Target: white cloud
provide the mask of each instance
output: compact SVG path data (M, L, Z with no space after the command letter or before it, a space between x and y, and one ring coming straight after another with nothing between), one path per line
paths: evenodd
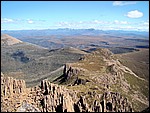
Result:
M10 23L14 22L14 20L9 18L2 18L1 23Z
M112 21L105 21L97 20L93 20L91 21L82 21L76 22L78 21L70 22L58 22L57 21L56 26L66 28L88 28L88 27L92 28L92 27L97 29L103 27L103 28L106 27L106 28L110 25L116 26L127 25L130 23L126 21L115 20L111 22Z
M148 26L149 26L149 22L144 22L143 25Z
M145 21L142 21L138 23L137 24L139 29L140 29L144 30L149 31L149 20Z
M128 22L126 21L122 21L119 23L124 24L128 24Z
M119 25L126 24L130 24L126 21L120 21L116 20L112 23L115 24L121 24Z
M84 22L80 21L78 22L81 24Z
M148 26L149 28L149 20L143 22L143 26Z
M35 22L31 20L27 20L29 24L31 24Z
M3 23L7 23L20 24L25 24L26 23L31 24L35 23L38 24L42 24L46 23L46 20L40 20L26 19L19 19L21 18L16 19L6 18L2 18L1 21L2 25Z
M115 24L119 24L119 21L117 20L114 21Z
M109 23L107 21L93 20L91 21L79 21L65 22L58 22L57 21L56 26L64 28L87 28L89 27L92 28L90 27L97 28L97 26L103 25Z
M96 24L102 24L104 22L97 20L95 20L91 23Z
M127 5L136 4L138 2L132 1L114 1L113 4L113 6L122 6Z
M139 18L143 16L143 13L137 10L133 10L135 11L131 11L126 14L128 15L124 15L130 18Z
M119 1L114 1L113 4L113 6L117 6L121 4L123 2Z

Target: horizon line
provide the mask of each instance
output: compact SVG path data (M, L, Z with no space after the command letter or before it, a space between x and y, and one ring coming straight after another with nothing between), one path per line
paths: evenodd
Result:
M150 32L146 30L127 30L123 29L125 30L121 29L102 29L88 28L48 28L46 29L1 29L1 31L20 31L27 30L25 31L32 30L62 30L60 29L64 30L62 29L73 30L93 30L106 31L131 31L144 32Z

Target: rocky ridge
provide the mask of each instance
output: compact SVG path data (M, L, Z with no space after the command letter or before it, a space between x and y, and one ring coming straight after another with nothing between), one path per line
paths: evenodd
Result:
M17 80L10 77L5 77L1 72L1 85L2 89L1 98L2 111L23 111L52 112L71 112L69 111L76 112L133 112L136 108L133 102L142 102L146 107L149 106L146 99L147 99L139 90L140 86L138 86L131 81L130 82L129 76L136 80L142 83L144 81L138 77L129 69L121 64L118 60L114 58L113 54L107 49L99 49L99 50L87 55L82 57L79 62L73 63L67 63L64 67L63 74L52 83L46 79L41 81L40 85L30 88L26 88L25 82L22 80ZM57 82L59 84L53 84ZM142 103L137 103L140 104Z
M118 59L115 58L111 52L107 49L98 49L98 50L90 54L84 56L80 58L80 61L75 63L69 63L64 66L63 77L62 79L58 80L58 83L68 85L67 88L75 90L78 92L78 95L85 95L87 101L90 98L92 101L89 102L90 104L94 102L93 97L89 97L92 95L88 95L95 91L97 95L98 93L103 94L103 92L116 92L121 94L128 98L133 105L133 109L138 111L142 110L142 106L140 109L141 104L146 107L145 108L149 106L149 101L145 94L142 92L150 89L145 88L148 86L145 86L146 80L143 79L139 77L127 67L121 64ZM137 106L136 102L137 103L139 104ZM135 81L139 81L138 83Z
M4 46L9 45L13 45L18 43L22 43L22 41L15 38L6 34L2 34L1 37L1 45Z

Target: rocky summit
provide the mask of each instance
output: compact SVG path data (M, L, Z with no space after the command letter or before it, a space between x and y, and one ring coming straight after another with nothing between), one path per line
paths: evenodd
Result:
M148 99L143 91L145 87L145 80L139 77L127 67L121 64L113 54L107 49L99 49L91 53L87 54L80 58L79 62L73 63L68 63L64 65L64 68L61 76L60 76L51 82L47 79L42 80L39 84L34 87L26 87L26 84L24 80L16 79L11 77L7 77L1 73L1 111L6 112L126 112L141 111L145 109L145 108L149 106ZM140 108L141 105L144 108Z

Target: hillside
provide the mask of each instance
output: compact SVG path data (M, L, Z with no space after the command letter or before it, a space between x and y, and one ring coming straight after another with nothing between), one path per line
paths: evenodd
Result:
M62 67L65 63L69 62L73 62L78 61L78 60L83 54L87 54L86 53L80 50L74 48L70 48L54 49L49 49L32 44L23 42L22 43L18 43L13 45L5 46L1 46L1 71L7 76L12 76L19 79L24 79L26 82L28 87L29 86L34 86L40 82L38 81L40 81L45 78L49 78L51 81L63 71Z
M136 51L128 53L120 54L116 54L117 57L122 64L128 67L135 73L140 77L144 78L145 80L149 81L149 49L139 49L139 51Z
M22 41L15 38L6 34L2 34L1 37L1 46L8 45L13 45L18 43L22 43Z

